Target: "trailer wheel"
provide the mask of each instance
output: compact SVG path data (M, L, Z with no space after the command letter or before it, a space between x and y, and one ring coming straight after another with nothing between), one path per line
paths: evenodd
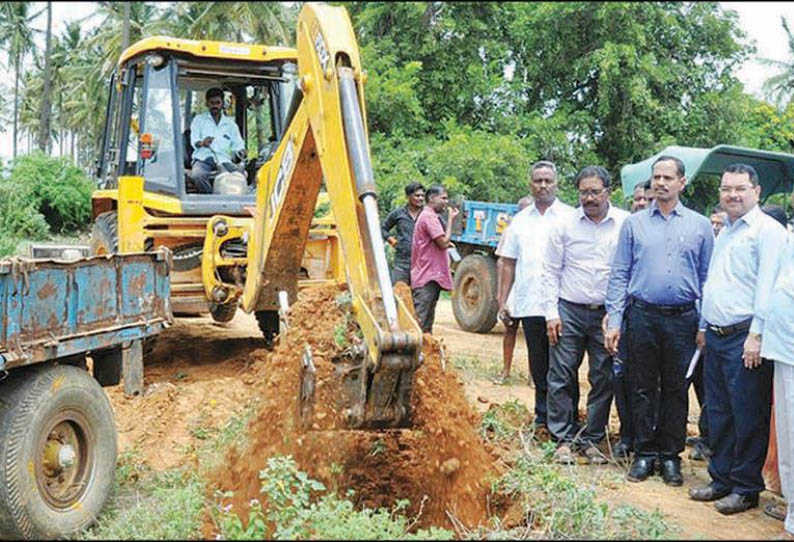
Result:
M263 334L265 341L265 345L268 349L272 348L276 337L279 332L279 316L277 311L267 310L260 311L255 311L255 314L259 327Z
M0 403L0 538L27 539L60 538L75 534L94 522L108 499L113 484L117 450L117 435L112 408L102 388L85 370L69 365L50 365L21 370L0 385L3 399Z
M498 314L496 265L494 259L478 254L469 254L459 264L455 273L452 297L451 295L453 312L458 325L465 331L480 333L488 333L496 323Z
M239 302L235 301L221 304L219 303L210 302L209 305L210 314L215 322L224 323L231 321L234 317L236 313Z

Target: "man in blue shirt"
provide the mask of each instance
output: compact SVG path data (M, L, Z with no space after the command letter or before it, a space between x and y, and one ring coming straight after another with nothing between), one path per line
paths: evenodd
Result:
M206 93L206 102L208 111L195 116L191 124L191 139L194 150L192 160L191 176L199 192L204 193L213 193L213 188L208 176L221 165L245 158L245 143L240 134L239 128L233 119L223 114L223 91L219 88L211 88Z
M683 484L679 454L684 450L688 409L686 371L698 341L703 341L703 335L698 332L698 316L696 308L706 276L714 240L710 224L707 218L683 206L678 197L686 185L684 164L677 157L661 156L653 164L652 183L654 202L650 207L626 218L621 229L610 275L605 303L608 316L605 346L612 355L617 353L624 311L628 311L625 324L628 357L626 367L631 394L635 457L627 477L631 481L643 481L656 470L656 461L660 459L660 471L666 485ZM654 423L658 406L658 423Z
M761 190L757 173L752 166L738 163L728 166L722 174L720 189L720 204L727 214L726 223L716 241L703 296L702 311L702 327L706 327L706 358L704 367L710 439L712 454L708 470L712 480L707 486L690 489L690 498L700 501L715 501L715 509L724 514L733 514L757 506L759 493L765 489L762 468L766 457L769 437L773 364L760 358L761 340L765 322L763 313L779 270L779 255L786 242L787 232L777 221L762 212L758 204Z
M794 456L794 238L789 234L786 247L780 250L780 266L777 278L765 309L761 309L764 326L761 354L765 364L774 361L774 376L773 380L775 421L778 466L782 492L787 502L782 511L785 530L777 539L794 539L794 466L791 461ZM765 512L774 516L775 506L766 505ZM794 192L791 200L794 205Z

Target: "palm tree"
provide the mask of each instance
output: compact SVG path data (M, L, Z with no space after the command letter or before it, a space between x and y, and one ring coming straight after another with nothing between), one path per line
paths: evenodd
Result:
M44 78L39 130L38 135L38 146L41 151L49 154L50 148L51 100L51 83L52 75L51 71L52 39L52 4L49 0L47 3L47 20L43 78Z
M32 23L42 11L30 15L31 2L3 2L0 6L0 42L7 46L9 57L13 62L15 73L14 97L13 132L13 157L16 158L17 154L19 111L19 87L22 63L27 54L35 49L33 37L36 31L32 27Z
M167 9L163 17L166 24L157 30L179 37L189 39L222 40L286 46L293 43L295 18L293 11L276 2L206 2L201 4L193 2L177 2Z
M782 26L787 35L788 49L791 60L787 61L782 61L765 58L758 59L763 64L780 69L780 73L771 77L764 82L762 89L768 98L778 106L789 100L794 92L794 36L790 30L786 18L781 15L781 20Z

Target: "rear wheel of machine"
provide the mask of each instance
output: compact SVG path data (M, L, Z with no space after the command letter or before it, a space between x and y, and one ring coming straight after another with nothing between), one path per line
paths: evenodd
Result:
M465 331L480 333L488 333L496 323L498 313L496 263L492 258L478 254L470 254L461 261L455 272L453 291L451 296L453 312L458 325Z
M214 321L221 323L226 323L232 320L236 313L238 307L238 303L236 300L229 303L223 303L223 304L211 302L209 306L210 313Z
M90 253L93 255L105 255L118 253L118 223L116 211L108 211L97 216L94 222L90 239Z
M279 332L279 316L277 311L263 310L265 311L255 311L255 314L259 327L263 334L266 348L272 348L276 337Z
M3 400L0 404L0 433L3 437L0 447L0 538L27 539L62 538L75 534L95 521L109 497L114 479L117 449L117 434L111 405L98 383L83 369L67 365L51 365L21 370L1 385Z

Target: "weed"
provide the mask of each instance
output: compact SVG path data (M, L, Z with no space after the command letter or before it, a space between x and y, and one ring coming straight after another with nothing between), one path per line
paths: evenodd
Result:
M334 341L336 345L340 348L345 348L350 345L347 335L347 326L345 322L341 322L337 324L334 330Z
M370 451L368 455L373 457L378 455L384 452L386 448L385 442L381 439L378 439L373 442Z
M351 500L354 491L348 491L344 500L333 493L318 495L326 490L321 483L311 479L299 469L293 458L276 456L268 459L266 468L260 472L261 490L268 504L266 511L258 500L252 500L246 528L241 521L228 507L218 506L215 510L216 521L221 529L221 537L227 539L259 540L271 536L275 539L319 539L338 540L361 539L375 540L406 539L426 539L451 540L454 533L444 529L419 530L414 534L410 532L419 518L410 519L402 515L409 505L408 500L401 500L391 509L384 508L356 510ZM273 524L273 533L268 532L267 524ZM228 492L220 497L232 496Z

